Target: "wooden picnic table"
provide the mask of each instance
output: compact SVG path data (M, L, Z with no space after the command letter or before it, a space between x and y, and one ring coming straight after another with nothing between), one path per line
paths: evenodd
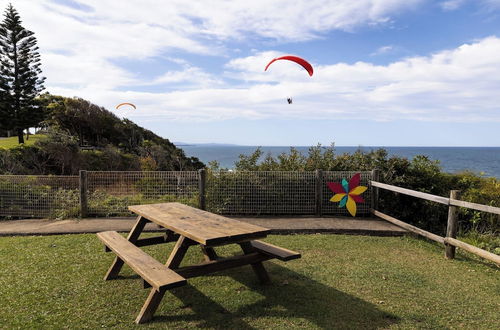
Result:
M106 251L113 251L117 256L103 279L110 280L117 277L124 263L128 264L136 273L142 277L145 288L151 287L151 291L137 318L135 323L143 323L149 321L152 317L167 290L187 284L186 279L240 266L251 265L261 283L269 282L269 276L262 262L274 258L284 261L300 258L299 253L257 240L268 236L269 230L265 228L225 217L178 203L162 203L156 204L128 206L130 210L138 215L136 223L126 239L115 231L102 232L97 234L98 238L106 245ZM138 247L165 243L176 242L168 259L164 265L143 251ZM199 245L204 255L204 262L189 266L179 267L188 248L195 245ZM239 244L244 254L228 257L219 257L215 251L215 247L234 243ZM160 236L140 239L139 237L148 222L153 222L165 229L165 233Z

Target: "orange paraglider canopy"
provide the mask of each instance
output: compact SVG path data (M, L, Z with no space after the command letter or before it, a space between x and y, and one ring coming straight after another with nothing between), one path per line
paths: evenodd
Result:
M126 102L124 103L119 104L116 106L116 110L117 109L122 106L125 105L129 105L133 107L135 110L136 108L136 106L135 105L131 103Z
M312 65L304 59L297 56L289 55L285 55L287 56L283 56L275 58L269 62L265 68L265 71L267 71L268 67L274 62L278 60L287 60L292 61L300 65L308 72L310 76L312 76L314 71Z

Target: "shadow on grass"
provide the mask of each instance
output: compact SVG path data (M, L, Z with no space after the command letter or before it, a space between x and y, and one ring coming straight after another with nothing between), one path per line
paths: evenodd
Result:
M267 262L266 267L272 277L272 283L268 285L260 285L249 265L244 267L214 274L209 276L230 276L244 285L237 290L252 290L260 294L262 298L253 303L242 306L233 311L228 310L196 288L190 285L170 291L174 295L183 302L186 308L190 308L195 314L170 316L166 315L156 315L152 322L195 322L197 327L224 328L253 329L253 322L248 320L255 319L259 328L276 326L278 322L283 326L311 326L311 323L320 328L352 328L375 329L389 326L400 321L398 317L394 315L381 310L375 305L326 285L276 264ZM237 300L238 292L234 292L234 299ZM165 296L164 303L168 302L168 296Z

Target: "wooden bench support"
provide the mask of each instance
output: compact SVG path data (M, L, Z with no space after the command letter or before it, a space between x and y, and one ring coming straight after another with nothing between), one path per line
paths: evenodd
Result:
M301 254L297 252L280 247L276 246L272 244L257 240L255 240L250 242L253 248L258 251L269 255L282 261L287 261L295 259L301 258Z
M208 247L201 245L201 250L204 256L205 261L211 261L216 260L219 258L213 247Z
M154 245L172 242L176 241L179 237L179 235L176 235L169 231L164 234L165 235L141 239L138 239L135 243L135 245L139 247L146 246Z
M205 275L216 272L256 263L272 259L272 257L268 255L257 252L251 252L253 253L242 255L238 255L211 261L196 265L183 267L176 269L176 273L177 273L186 279Z
M257 261L259 262L251 263L251 265L261 284L265 284L270 283L270 279L268 274L261 261ZM239 244L245 254L246 255L256 251L256 250L252 245L250 242L243 242Z
M184 285L187 283L186 279L164 265L146 253L129 241L115 231L102 232L97 234L98 238L109 248L116 254L118 259L126 263L152 287L151 291L138 316L135 323L143 323L151 320L164 295L166 290Z
M135 243L138 239L140 235L146 224L151 221L138 215L136 223L128 235L127 240L132 243ZM124 263L119 257L116 257L105 276L103 280L108 280L113 279L117 277Z
M140 312L135 321L138 324L144 323L150 321L153 317L153 316L159 305L167 289L160 289L159 291L152 289Z
M198 243L187 238L183 236L179 236L179 237L166 263L166 266L171 269L175 269L179 268L179 266L186 253L188 248L192 245L197 245Z

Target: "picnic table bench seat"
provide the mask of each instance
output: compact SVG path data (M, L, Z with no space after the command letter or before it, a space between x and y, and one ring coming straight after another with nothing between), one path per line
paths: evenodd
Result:
M301 258L301 254L297 252L287 249L268 243L258 240L249 241L254 249L265 254L269 255L282 261L287 261Z
M186 279L155 259L115 231L106 231L97 234L98 238L121 259L127 264L150 285L157 290L168 289L181 286L187 283Z

